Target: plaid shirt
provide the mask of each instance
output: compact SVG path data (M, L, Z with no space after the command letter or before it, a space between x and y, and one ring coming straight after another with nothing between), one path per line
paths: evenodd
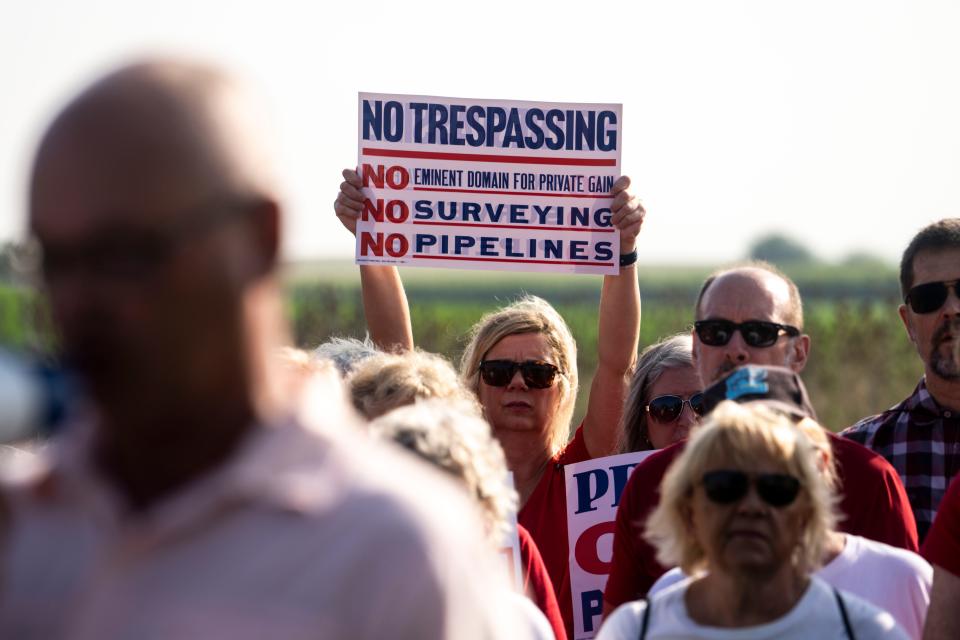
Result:
M899 474L907 493L916 521L920 541L923 541L933 522L938 507L952 478L960 469L960 413L940 407L927 390L925 379L921 379L913 394L900 403L878 415L864 419L845 430L841 434L873 450L886 458Z

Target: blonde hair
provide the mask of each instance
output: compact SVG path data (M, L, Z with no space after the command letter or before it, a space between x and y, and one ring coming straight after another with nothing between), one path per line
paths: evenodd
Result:
M535 296L526 296L510 305L485 315L472 328L469 335L469 342L461 359L460 374L463 384L476 394L479 388L479 365L489 351L501 340L509 335L535 333L542 335L550 346L555 365L560 369L556 384L560 392L559 406L549 430L548 450L551 456L557 453L567 441L578 389L577 354L576 344L566 323L557 311L547 301Z
M479 407L475 395L463 386L451 364L441 356L418 350L413 350L397 354L383 353L369 357L358 363L347 381L350 397L355 408L368 419L374 419L395 408L413 403L417 400L439 398L454 400Z
M828 532L833 530L837 519L835 508L837 498L829 483L818 467L818 448L807 435L810 424L799 429L790 418L767 407L755 405L739 405L731 401L723 401L709 416L706 423L694 432L683 452L670 468L662 482L660 503L648 519L645 536L657 550L658 560L666 566L678 565L689 575L706 568L706 557L689 526L689 513L694 489L705 472L721 461L735 468L749 468L756 459L770 460L801 481L801 496L806 496L810 513L791 562L802 572L809 573L821 564Z
M469 494L480 506L491 542L499 546L507 530L509 514L516 510L518 501L517 493L507 484L507 468L502 448L492 435L489 425L480 415L479 406L475 403L433 399L398 408L371 422L368 428L377 436L390 439L452 475L464 485Z

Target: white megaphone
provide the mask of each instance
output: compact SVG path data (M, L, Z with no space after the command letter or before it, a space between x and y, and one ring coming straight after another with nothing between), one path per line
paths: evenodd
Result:
M25 439L50 435L54 431L65 415L69 400L73 393L66 375L61 371L40 365L34 365L0 349L0 443L10 443Z

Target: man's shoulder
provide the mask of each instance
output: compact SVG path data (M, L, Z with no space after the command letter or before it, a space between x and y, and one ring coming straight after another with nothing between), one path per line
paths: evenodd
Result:
M841 436L870 447L877 435L894 427L903 416L908 414L912 405L917 404L925 392L924 380L921 380L916 389L902 401L880 413L862 418L854 424L840 432Z

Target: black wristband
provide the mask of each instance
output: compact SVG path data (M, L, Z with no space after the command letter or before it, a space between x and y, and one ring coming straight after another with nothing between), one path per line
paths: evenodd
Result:
M636 263L638 259L638 253L635 248L631 253L624 254L620 254L619 259L619 264L620 268L630 266Z

